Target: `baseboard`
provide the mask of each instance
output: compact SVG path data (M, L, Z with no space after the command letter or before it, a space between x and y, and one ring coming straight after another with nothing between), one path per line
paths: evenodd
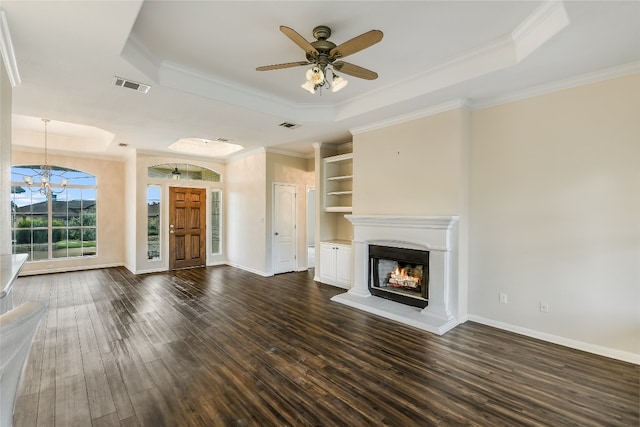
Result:
M633 353L609 348L542 332L510 324L470 314L471 315L465 316L467 320L526 336L548 342L583 351L633 364L640 365L640 354Z
M62 273L67 272L89 270L107 268L119 267L123 267L125 265L122 263L111 263L109 264L90 265L82 266L68 266L56 268L48 268L44 269L32 270L27 271L23 270L20 272L19 276L26 276L46 274L53 273Z
M165 267L160 267L156 268L153 268L140 270L132 271L132 273L137 275L142 274L147 274L163 272L167 272L169 270Z
M226 262L226 265L236 268L238 268L251 273L259 275L263 277L269 277L273 276L273 274L264 272L248 267L233 263Z

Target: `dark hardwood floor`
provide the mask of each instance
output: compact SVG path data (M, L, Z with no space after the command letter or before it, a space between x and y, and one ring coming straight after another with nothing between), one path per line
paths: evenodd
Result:
M294 273L265 278L227 266L135 276L123 268L54 274L19 278L15 284L15 304L30 300L46 301L50 307L37 333L21 384L15 412L15 426L359 426L519 426L639 426L639 366L592 355L469 322L440 337L329 301L331 296L344 291L314 282L310 273Z

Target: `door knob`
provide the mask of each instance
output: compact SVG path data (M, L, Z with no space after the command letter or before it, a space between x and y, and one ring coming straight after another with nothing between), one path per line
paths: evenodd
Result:
M277 236L280 234L277 232L273 233Z

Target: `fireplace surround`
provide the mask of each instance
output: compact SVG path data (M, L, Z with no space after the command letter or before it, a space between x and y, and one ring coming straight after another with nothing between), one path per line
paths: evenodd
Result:
M348 292L334 296L331 300L441 335L456 326L459 322L457 318L458 296L457 281L457 267L458 216L415 216L345 215L353 226L353 272L352 285ZM428 285L427 296L428 304L423 308L372 295L370 288L370 267L371 259L369 251L372 246L379 246L421 251L428 251Z

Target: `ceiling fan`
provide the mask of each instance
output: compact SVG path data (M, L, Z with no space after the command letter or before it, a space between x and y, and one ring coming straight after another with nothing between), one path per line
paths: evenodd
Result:
M302 87L312 93L323 87L331 88L334 93L346 86L347 81L335 73L337 71L355 77L372 81L378 77L377 73L359 66L340 60L343 58L365 49L381 41L383 37L382 31L376 30L369 31L339 45L327 40L331 35L331 29L326 26L318 26L314 28L313 35L317 41L309 42L293 29L281 25L279 30L305 51L307 61L301 61L257 67L256 71L264 71L288 68L300 66L313 66L305 73L307 80ZM331 80L327 76L327 70L332 74Z

